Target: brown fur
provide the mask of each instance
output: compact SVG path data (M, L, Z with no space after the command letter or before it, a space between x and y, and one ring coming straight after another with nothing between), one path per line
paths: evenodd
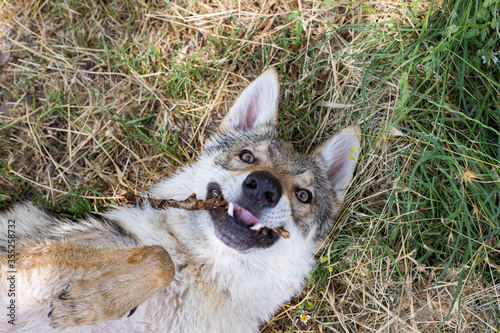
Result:
M52 328L65 328L69 326L87 325L120 318L138 306L147 299L159 291L166 288L173 279L175 271L174 265L167 251L162 247L157 245L123 249L105 250L81 244L62 241L35 245L22 249L16 253L16 269L18 273L26 276L27 282L40 283L39 278L42 273L45 278L45 283L52 286L53 293L50 298L51 309L49 313ZM8 271L7 264L7 255L0 255L0 269L2 275Z

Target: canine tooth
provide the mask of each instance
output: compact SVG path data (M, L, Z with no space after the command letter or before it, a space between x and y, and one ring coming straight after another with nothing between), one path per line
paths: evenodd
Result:
M249 228L252 230L259 230L264 227L262 223L259 223L255 225Z
M228 212L227 212L229 216L234 217L234 206L233 202L230 202L228 205L227 210L228 208Z

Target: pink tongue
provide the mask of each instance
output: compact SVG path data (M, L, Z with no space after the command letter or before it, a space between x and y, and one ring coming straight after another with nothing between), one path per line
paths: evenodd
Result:
M240 206L234 205L234 210L233 214L236 219L249 227L256 225L261 223L258 219L249 212Z

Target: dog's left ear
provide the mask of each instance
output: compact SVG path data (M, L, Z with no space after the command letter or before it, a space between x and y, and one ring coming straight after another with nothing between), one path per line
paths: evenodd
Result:
M314 152L315 155L320 155L327 167L326 173L328 179L332 186L336 196L339 200L343 197L348 186L352 179L353 173L356 166L360 150L361 129L358 125L348 127L338 132L325 142L320 145Z
M280 89L278 75L274 68L269 68L255 80L244 90L231 108L219 127L223 131L229 131L234 129L239 130L251 130L260 126L268 125L277 126L277 113L279 98L279 91Z

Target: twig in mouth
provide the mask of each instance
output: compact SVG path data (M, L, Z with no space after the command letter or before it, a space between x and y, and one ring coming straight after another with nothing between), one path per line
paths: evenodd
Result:
M137 195L131 194L125 198L127 204L131 204L134 205L139 203L144 199L148 201L152 208L158 209L171 208L179 208L189 210L213 210L219 208L226 208L230 204L223 199L221 194L214 194L214 197L206 200L200 200L196 199L196 194L192 193L187 199L181 201L170 199L155 199L147 197L143 198ZM271 230L285 238L290 238L290 233L282 227L275 228L263 227L263 233L267 234L267 230Z
M275 228L265 227L264 228L270 229L277 233L279 235L285 238L289 238L290 237L290 233L282 227Z
M223 200L221 195L205 200L200 200L196 199L196 194L192 193L187 199L181 201L170 199L161 199L145 198L153 208L157 209L172 208L180 208L188 210L213 210L221 207L225 208L229 204L227 201ZM126 197L126 204L135 204L139 203L142 199L141 197L133 194Z

